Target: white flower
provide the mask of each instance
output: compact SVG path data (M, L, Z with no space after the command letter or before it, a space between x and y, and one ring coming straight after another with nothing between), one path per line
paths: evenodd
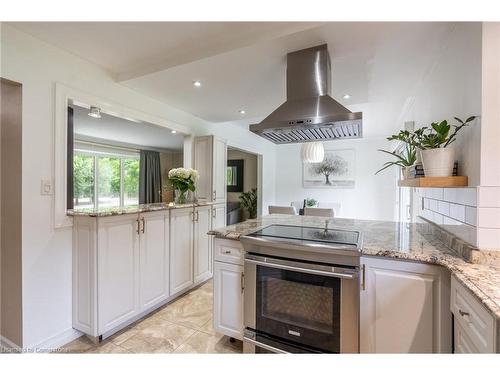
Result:
M168 177L171 178L175 178L189 180L190 178L193 182L195 181L199 178L199 174L196 170L189 168L190 169L182 168L173 168L175 169L171 169L168 173Z

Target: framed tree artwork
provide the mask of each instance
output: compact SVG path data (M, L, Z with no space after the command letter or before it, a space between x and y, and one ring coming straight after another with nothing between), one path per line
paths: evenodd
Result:
M322 163L303 163L303 188L354 188L355 184L355 149L346 149L344 150L325 150L325 157Z
M244 176L243 177L244 169L244 159L240 159L236 160L227 160L227 192L243 192Z

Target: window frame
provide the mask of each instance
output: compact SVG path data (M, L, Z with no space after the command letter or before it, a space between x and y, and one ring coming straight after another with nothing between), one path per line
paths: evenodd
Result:
M110 152L104 151L98 151L79 148L77 146L78 142L75 142L74 155L83 155L93 157L93 166L94 174L93 185L94 201L93 210L99 210L99 170L99 165L98 158L101 157L116 158L120 160L120 195L119 199L120 203L119 208L123 209L134 205L124 206L124 196L125 191L124 184L124 159L136 159L140 162L140 152L136 150L127 150L127 154L114 151L111 147L104 145L96 145L100 148L109 148Z

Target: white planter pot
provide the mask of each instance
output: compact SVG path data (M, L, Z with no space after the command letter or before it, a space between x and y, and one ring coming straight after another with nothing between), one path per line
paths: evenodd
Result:
M426 177L445 177L453 175L453 170L455 158L455 150L452 148L439 148L437 149L422 150L421 153L424 170Z

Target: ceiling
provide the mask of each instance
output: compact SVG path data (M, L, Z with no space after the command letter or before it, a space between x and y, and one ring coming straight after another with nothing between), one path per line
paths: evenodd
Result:
M405 23L370 23L348 22L312 23L274 22L226 23L216 22L208 23L165 22L161 23L14 23L13 25L37 37L102 66L121 84L211 122L223 122L248 119L248 123L260 120L285 101L286 53L322 43L328 44L332 62L332 96L353 111L362 111L364 115L363 137L379 137L384 136L401 125L403 112L416 88L442 51L444 43L455 27L454 23L409 22ZM193 87L194 79L202 83L201 87ZM347 100L341 97L349 93L352 97ZM244 117L238 112L245 109Z
M179 151L183 149L184 136L179 134L172 134L170 129L144 122L136 122L124 119L100 112L102 117L98 119L88 116L89 109L73 105L74 113L74 128L75 138L83 140L91 140L97 142L114 145L142 147L149 149L158 149L172 151Z

